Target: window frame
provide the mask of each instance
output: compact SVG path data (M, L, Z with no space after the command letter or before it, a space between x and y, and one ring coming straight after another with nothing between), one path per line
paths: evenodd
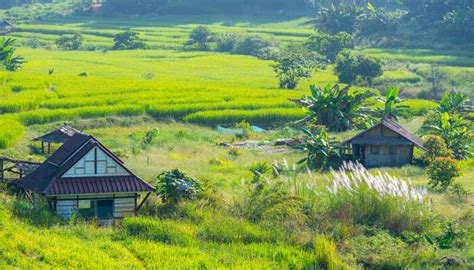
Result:
M380 147L381 149L380 145L371 145L370 150L371 154L378 155L380 154L380 149L381 151ZM375 150L376 149L378 150Z

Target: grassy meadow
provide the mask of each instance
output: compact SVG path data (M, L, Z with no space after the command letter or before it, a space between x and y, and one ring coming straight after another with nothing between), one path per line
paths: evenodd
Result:
M39 161L46 159L38 153L39 145L30 140L66 123L96 137L124 160L128 167L150 183L155 183L159 172L178 168L203 181L207 191L197 202L185 202L172 208L165 205L155 196L141 209L140 217L129 218L113 228L99 228L78 219L68 222L60 220L45 209L38 209L4 192L0 193L0 268L171 269L319 269L322 258L331 257L331 246L335 243L317 235L328 235L337 242L337 257L341 269L441 269L442 259L454 257L462 262L460 269L469 269L474 262L472 219L474 200L474 166L472 159L460 162L463 174L456 179L469 193L465 202L456 202L448 195L429 190L424 204L406 203L400 198L388 199L379 204L376 196L370 196L374 201L357 201L358 196L334 197L327 190L332 178L331 173L311 172L293 165L306 155L302 152L265 143L295 136L295 131L285 126L304 117L307 113L290 101L309 93L309 85L335 84L338 79L331 66L314 71L310 80L302 80L296 90L280 90L272 66L274 62L250 56L198 51L185 51L183 47L191 30L198 25L208 25L214 33L232 32L269 38L283 45L304 42L314 31L305 23L309 18L257 18L208 16L166 17L156 18L85 18L75 17L20 24L11 35L23 45L16 51L28 61L18 72L0 72L0 155ZM435 64L448 74L447 83L471 95L474 82L474 53L457 51L366 49L364 53L382 58L386 64L384 75L375 79L372 91L383 92L387 85L399 85L406 99L402 104L410 106L408 117L401 120L401 124L414 133L419 131L428 112L438 105L433 101L422 99L415 94L427 88L431 65ZM240 148L235 152L221 145L235 143L243 139L217 130L216 125L231 126L243 120L264 128L265 132L251 134L249 140L258 141L257 146ZM137 31L148 46L147 50L111 51L114 35L126 29ZM413 182L416 188L426 187L429 179L423 167L407 166L399 168L383 168L379 171ZM255 176L250 169L257 163L278 164L282 175L266 174L272 192L260 194L252 180ZM80 31L85 39L83 51L60 51L53 43L60 35ZM453 231L460 240L450 249L441 249L424 238L441 239ZM355 135L357 131L330 134L340 141ZM151 143L144 144L146 133L157 131ZM451 223L464 225L464 230L456 231ZM31 48L31 44L41 44L40 48ZM272 209L265 208L265 204L272 204Z

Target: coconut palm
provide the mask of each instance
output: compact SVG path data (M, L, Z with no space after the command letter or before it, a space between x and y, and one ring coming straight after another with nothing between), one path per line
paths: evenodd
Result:
M314 85L311 86L311 96L305 96L301 99L297 101L292 100L309 110L309 116L301 121L315 121L317 124L326 126L331 131L344 131L350 129L356 122L360 121L364 122L368 116L366 113L370 110L364 107L366 100L373 94L368 91L352 91L350 87L351 86L341 87L337 84L333 86L329 85L322 87Z

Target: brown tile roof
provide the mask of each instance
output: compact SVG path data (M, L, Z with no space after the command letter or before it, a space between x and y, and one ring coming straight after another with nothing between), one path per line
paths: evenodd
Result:
M352 138L343 142L342 144L355 143L369 144L374 142L374 144L405 144L408 142L412 143L420 148L424 149L424 144L421 138L420 138L404 128L400 125L392 120L387 119L382 121L368 129L358 134ZM381 139L380 137L374 138L376 137L362 137L362 135L368 132L381 125L389 129L403 137L403 138L407 140L403 143L400 139L394 138L387 138Z
M137 176L123 165L123 161L121 160L93 137L93 136L81 133L76 133L68 140L51 156L35 170L22 179L17 182L18 185L26 189L45 195L53 195L68 194L72 190L78 193L74 194L109 193L108 191L112 191L112 193L127 192L138 192L153 191L154 188ZM94 147L98 147L100 149L116 162L121 165L130 174L126 176L110 176L106 177L100 176L96 176L76 178L62 178L62 175L69 169ZM77 183L80 179L85 184ZM95 180L98 183L94 184Z

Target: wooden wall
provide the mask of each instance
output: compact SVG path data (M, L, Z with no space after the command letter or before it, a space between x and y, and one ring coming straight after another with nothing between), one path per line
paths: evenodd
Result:
M109 194L87 195L83 195L75 196L73 195L56 197L54 200L56 204L55 208L58 215L66 219L70 219L71 217L77 213L80 200L91 200L93 201L99 199L113 199L114 201L113 207L114 213L114 218L122 218L135 215L136 199L136 194L132 193L127 194Z

